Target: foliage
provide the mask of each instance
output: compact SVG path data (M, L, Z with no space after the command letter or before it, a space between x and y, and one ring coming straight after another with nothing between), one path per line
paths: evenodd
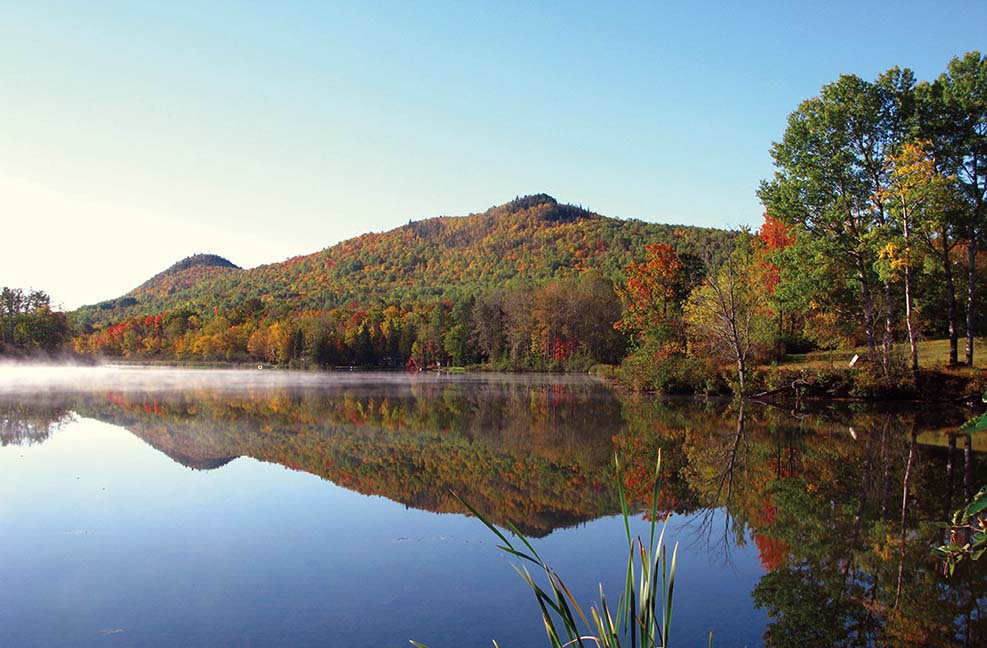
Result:
M936 81L916 83L910 69L891 68L870 82L850 74L822 87L818 96L804 100L790 116L783 138L771 146L776 170L772 179L762 182L759 192L770 219L788 226L796 242L772 259L780 275L774 301L781 321L782 307L790 318L789 334L816 340L824 348L866 343L868 356L888 386L894 381L897 359L892 356L896 334L906 329L910 343L912 371L918 371L918 342L924 334L948 335L951 341L948 362L956 364L960 319L957 291L966 290L967 363L972 365L973 337L980 328L984 311L976 296L976 287L984 278L979 242L987 225L987 61L976 51L954 59ZM966 273L956 271L961 256L966 256Z
M39 290L32 290L27 293L18 288L3 287L0 291L0 355L7 353L16 354L55 353L61 351L70 337L70 326L64 313L52 309L50 297L44 292Z
M485 361L502 368L554 370L584 370L594 363L618 361L624 352L624 339L612 326L620 315L620 306L610 282L588 274L576 279L551 281L538 287L520 286L493 291L476 298L399 307L343 308L283 313L250 302L234 309L215 309L208 315L186 308L155 315L134 317L107 327L94 327L73 340L77 352L113 356L262 362L281 366L322 368L343 365L425 368L473 364Z
M956 208L943 214L941 234L946 283L949 288L950 338L955 340L957 333L954 311L951 270L946 261L951 242L958 238L965 239L966 345L965 362L972 367L976 316L978 312L977 286L982 279L978 275L978 256L979 240L987 229L987 58L974 51L952 59L943 73L931 83L922 83L915 89L919 119L915 129L918 137L931 141L938 171L956 180ZM956 363L956 342L950 348L950 362Z
M900 143L911 115L913 79L911 71L892 68L871 83L852 75L843 75L835 82L823 87L819 96L804 101L790 116L783 140L774 144L771 151L777 170L773 180L762 183L759 194L772 216L801 227L812 236L826 240L835 250L826 262L838 265L840 274L854 277L859 286L858 305L863 332L872 358L885 364L887 357L878 353L878 319L880 311L888 309L875 289L880 283L873 270L877 255L874 233L886 224L887 216L881 193L888 181L884 160ZM880 349L887 353L890 344L885 342Z
M677 345L649 342L636 349L619 367L618 376L622 383L637 391L646 391L667 394L686 394L703 392L710 371L715 372L715 368L704 365L701 360L688 355Z
M669 244L658 243L645 246L646 262L633 262L628 266L626 284L617 286L617 292L624 306L623 316L614 324L617 329L633 335L640 339L670 340L676 337L676 317L682 297L684 280L683 263Z
M621 317L621 305L612 284L623 279L624 268L648 247L662 243L682 254L726 248L734 233L610 219L539 194L519 199L475 216L422 220L383 234L368 234L305 257L244 271L218 257L199 255L180 262L122 298L83 309L74 314L83 332L73 342L79 352L113 356L262 362L286 366L322 367L345 365L420 368L485 363L500 369L585 370L595 363L618 363L625 353L626 337L612 327Z
M954 513L949 526L949 543L937 547L932 554L944 561L944 569L949 575L953 574L957 564L964 559L977 560L987 551L987 484L972 499L967 505Z

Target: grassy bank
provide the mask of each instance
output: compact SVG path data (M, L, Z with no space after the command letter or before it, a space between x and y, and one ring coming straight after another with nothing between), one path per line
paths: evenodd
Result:
M902 400L940 402L979 402L987 386L987 353L975 354L974 367L947 364L949 340L928 340L919 344L920 370L914 374L907 366L908 345L897 345L895 350L898 361L888 376L866 359L866 348L859 348L786 355L767 364L760 364L748 370L745 394L749 396L779 398L793 397L831 399ZM657 353L649 357L639 353L629 357L613 374L620 384L635 391L680 394L728 395L735 392L735 372L732 366L715 365L705 359L679 353ZM987 349L987 339L977 339L975 349Z

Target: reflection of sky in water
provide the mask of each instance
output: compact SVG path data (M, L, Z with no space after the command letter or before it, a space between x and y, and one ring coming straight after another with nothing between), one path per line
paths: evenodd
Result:
M267 645L402 646L412 637L433 647L488 646L494 637L505 647L543 646L543 631L528 591L477 519L418 511L382 498L355 494L311 475L243 458L211 471L195 471L173 462L124 430L88 419L68 423L42 445L0 447L0 645ZM732 550L730 566L692 541L674 516L668 537L682 541L674 618L675 636L684 646L702 643L709 628L716 628L717 645L759 644L766 618L747 597L761 573L754 544ZM583 601L592 601L602 578L615 603L625 564L622 521L611 516L534 541Z

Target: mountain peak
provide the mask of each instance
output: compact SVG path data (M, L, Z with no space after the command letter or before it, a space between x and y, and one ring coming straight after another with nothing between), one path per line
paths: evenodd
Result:
M189 256L177 262L160 274L173 274L194 267L222 267L226 268L239 269L239 267L223 257L213 254L202 253Z
M512 216L519 215L552 224L571 223L586 219L596 218L598 215L580 206L560 203L553 197L547 194L541 193L516 198L508 203L491 209L488 213L500 216Z
M549 205L554 206L558 205L558 201L550 195L543 193L539 193L520 197L515 197L515 199L503 205L503 209L509 213L515 213L543 205Z
M142 284L127 295L132 299L137 297L142 300L151 295L161 296L174 293L189 288L205 276L230 271L242 269L225 258L214 254L199 253L189 256L179 261Z

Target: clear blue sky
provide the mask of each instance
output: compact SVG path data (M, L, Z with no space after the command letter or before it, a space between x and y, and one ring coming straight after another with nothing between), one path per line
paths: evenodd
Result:
M118 296L178 259L196 252L215 252L247 267L312 252L366 231L383 231L415 219L480 211L521 194L544 192L613 217L725 227L759 223L761 210L754 194L759 181L773 172L768 151L796 105L845 72L871 79L892 65L911 67L920 80L937 77L952 56L987 47L987 2L860 2L587 3L569 2L62 2L3 2L0 10L0 211L3 221L0 285L43 288L67 308Z

